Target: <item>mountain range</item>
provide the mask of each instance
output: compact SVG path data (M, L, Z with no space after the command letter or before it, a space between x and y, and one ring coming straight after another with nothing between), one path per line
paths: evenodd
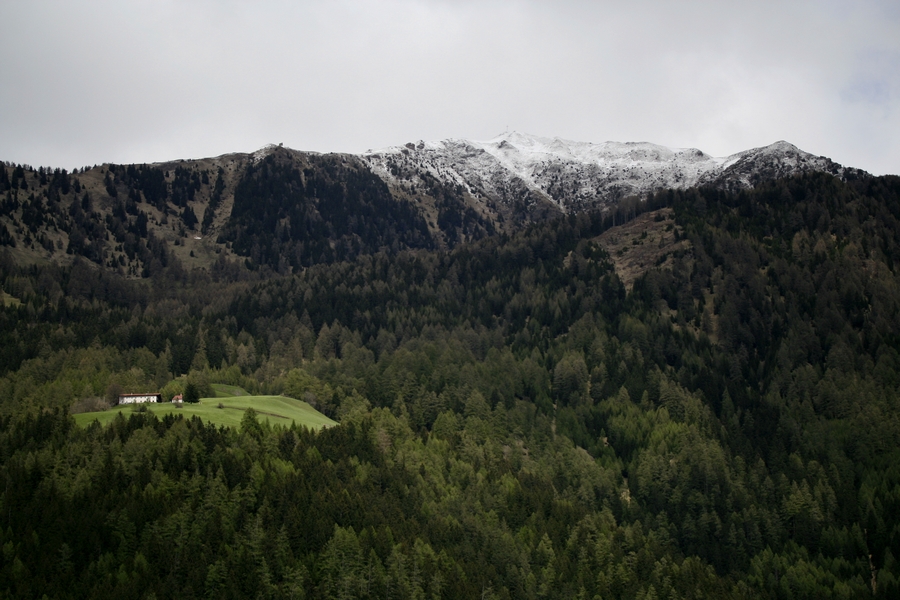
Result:
M650 143L587 143L508 132L487 141L449 140L433 143L421 142L364 153L362 157L373 171L395 190L422 186L430 176L448 188L457 186L490 210L501 212L500 205L517 206L524 200L526 205L547 204L562 214L604 208L627 196L642 196L660 189L683 189L700 185L711 185L729 188L751 188L763 180L809 171L823 171L842 176L846 169L826 158L813 156L784 141L722 157L713 157L695 148L670 148Z
M284 273L317 263L348 259L363 253L414 248L448 248L495 233L510 233L525 225L572 213L607 210L627 202L639 202L657 190L711 186L725 190L750 189L765 181L811 171L826 172L843 179L866 175L782 141L723 157L713 157L695 148L671 148L649 143L587 143L508 132L486 141L451 139L438 142L416 142L355 155L303 152L271 144L255 152L143 165L102 165L73 171L9 164L0 172L0 244L10 247L19 262L66 262L79 255L129 276L145 276L174 258L187 269L223 267L231 260Z
M0 598L613 598L833 599L900 598L900 176L874 177L780 143L723 158L646 144L589 144L506 133L490 141L423 142L355 155L300 152L273 145L252 153L143 165L102 165L73 172L6 164L0 174ZM270 403L279 394L304 402L338 424L314 433ZM176 404L105 410L125 393L205 400L202 414Z

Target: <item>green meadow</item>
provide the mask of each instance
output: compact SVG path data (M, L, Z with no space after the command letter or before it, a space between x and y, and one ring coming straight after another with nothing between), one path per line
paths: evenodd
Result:
M336 424L336 422L314 409L306 402L282 396L261 396L241 395L225 396L222 390L216 389L223 397L203 398L196 404L148 403L140 405L160 418L167 414L179 414L188 419L195 415L207 422L219 426L239 427L246 410L251 407L256 411L258 420L288 426L293 422L315 430ZM127 417L137 410L134 405L120 405L105 411L74 414L78 426L85 427L95 420L104 425L110 422L120 413ZM243 390L236 388L232 393Z

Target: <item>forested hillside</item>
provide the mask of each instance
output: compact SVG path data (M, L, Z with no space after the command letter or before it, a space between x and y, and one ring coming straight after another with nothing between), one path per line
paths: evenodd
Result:
M303 152L271 144L251 154L235 153L209 158L129 165L105 164L67 170L0 162L0 246L9 247L17 264L66 265L79 257L128 279L147 278L166 269L169 277L180 278L184 272L203 271L215 277L254 278L293 274L310 265L353 260L360 255L416 249L449 249L498 233L513 234L532 223L543 223L566 214L607 210L661 189L684 189L704 185L732 191L752 188L773 179L813 172L829 173L843 180L866 175L781 142L716 159L696 149L670 149L649 143L584 143L536 137L512 132L483 143L463 140L412 144L361 154Z
M18 264L68 265L80 258L128 279L147 278L166 269L168 277L182 278L184 272L203 271L214 276L253 278L294 273L313 264L352 260L361 255L415 249L449 248L514 226L495 226L491 211L476 212L462 187L446 185L425 173L413 183L390 187L354 155L307 153L270 145L254 154L229 154L213 158L146 165L104 165L67 170L0 163L0 247L7 247ZM515 225L548 218L549 214L521 212Z
M441 250L429 248L356 253L350 260L307 265L291 274L246 277L235 263L208 272L161 263L138 281L80 258L65 266L28 266L0 249L0 485L0 593L11 597L536 598L896 598L900 592L900 402L900 179L809 174L734 193L708 188L663 192L605 213L584 213ZM119 392L161 389L178 376L242 386L250 392L300 397L341 423L320 433L269 426L247 412L240 429L217 429L198 421L136 413L107 427L77 428L69 412L76 404ZM658 244L628 291L616 271L629 250L620 244L612 254L603 246L612 228L641 214L674 239L635 235L629 245ZM259 263L272 264L280 245L259 243ZM286 205L273 204L258 211L277 225ZM262 232L233 230L234 246ZM260 193L245 179L247 199Z

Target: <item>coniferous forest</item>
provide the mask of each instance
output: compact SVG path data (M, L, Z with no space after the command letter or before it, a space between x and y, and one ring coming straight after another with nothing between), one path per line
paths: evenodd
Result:
M261 207L263 226L229 229L224 236L272 270L247 272L236 264L187 271L157 242L142 247L153 267L140 274L106 269L80 253L69 265L22 264L0 247L0 549L0 596L21 598L778 598L897 598L900 585L900 179L809 174L732 192L709 188L662 192L612 211L567 216L443 249L427 243L420 223L394 234L409 244L385 249L353 220L340 246L302 245L297 234L265 238L284 216L282 205ZM340 424L320 431L272 425L247 410L238 429L136 411L105 426L76 427L72 406L123 391L159 390L177 376L304 398ZM122 244L147 237L122 201ZM654 258L626 277L621 267L632 251ZM281 246L292 248L289 275L278 267ZM649 229L625 239L624 229L639 218ZM322 208L294 219L317 227ZM383 215L378 194L360 209ZM247 178L241 192L251 198L262 184ZM86 248L103 234L86 231Z

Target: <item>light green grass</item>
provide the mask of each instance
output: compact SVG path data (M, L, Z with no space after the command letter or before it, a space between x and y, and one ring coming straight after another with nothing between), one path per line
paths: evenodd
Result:
M289 426L293 422L315 430L336 424L336 422L311 407L308 403L283 396L253 396L246 395L233 397L204 398L195 404L184 403L180 409L174 403L146 403L147 410L159 417L169 414L180 414L189 419L195 415L207 422L219 426L239 427L246 409L252 407L257 413L259 422L266 421L273 425L278 424ZM102 412L82 413L74 415L77 424L83 428L95 420L104 425L110 422L121 412L126 418L134 412L132 405L121 405ZM220 403L224 408L219 408Z
M224 384L211 384L216 398L228 398L242 396L249 396L249 393L241 387Z

